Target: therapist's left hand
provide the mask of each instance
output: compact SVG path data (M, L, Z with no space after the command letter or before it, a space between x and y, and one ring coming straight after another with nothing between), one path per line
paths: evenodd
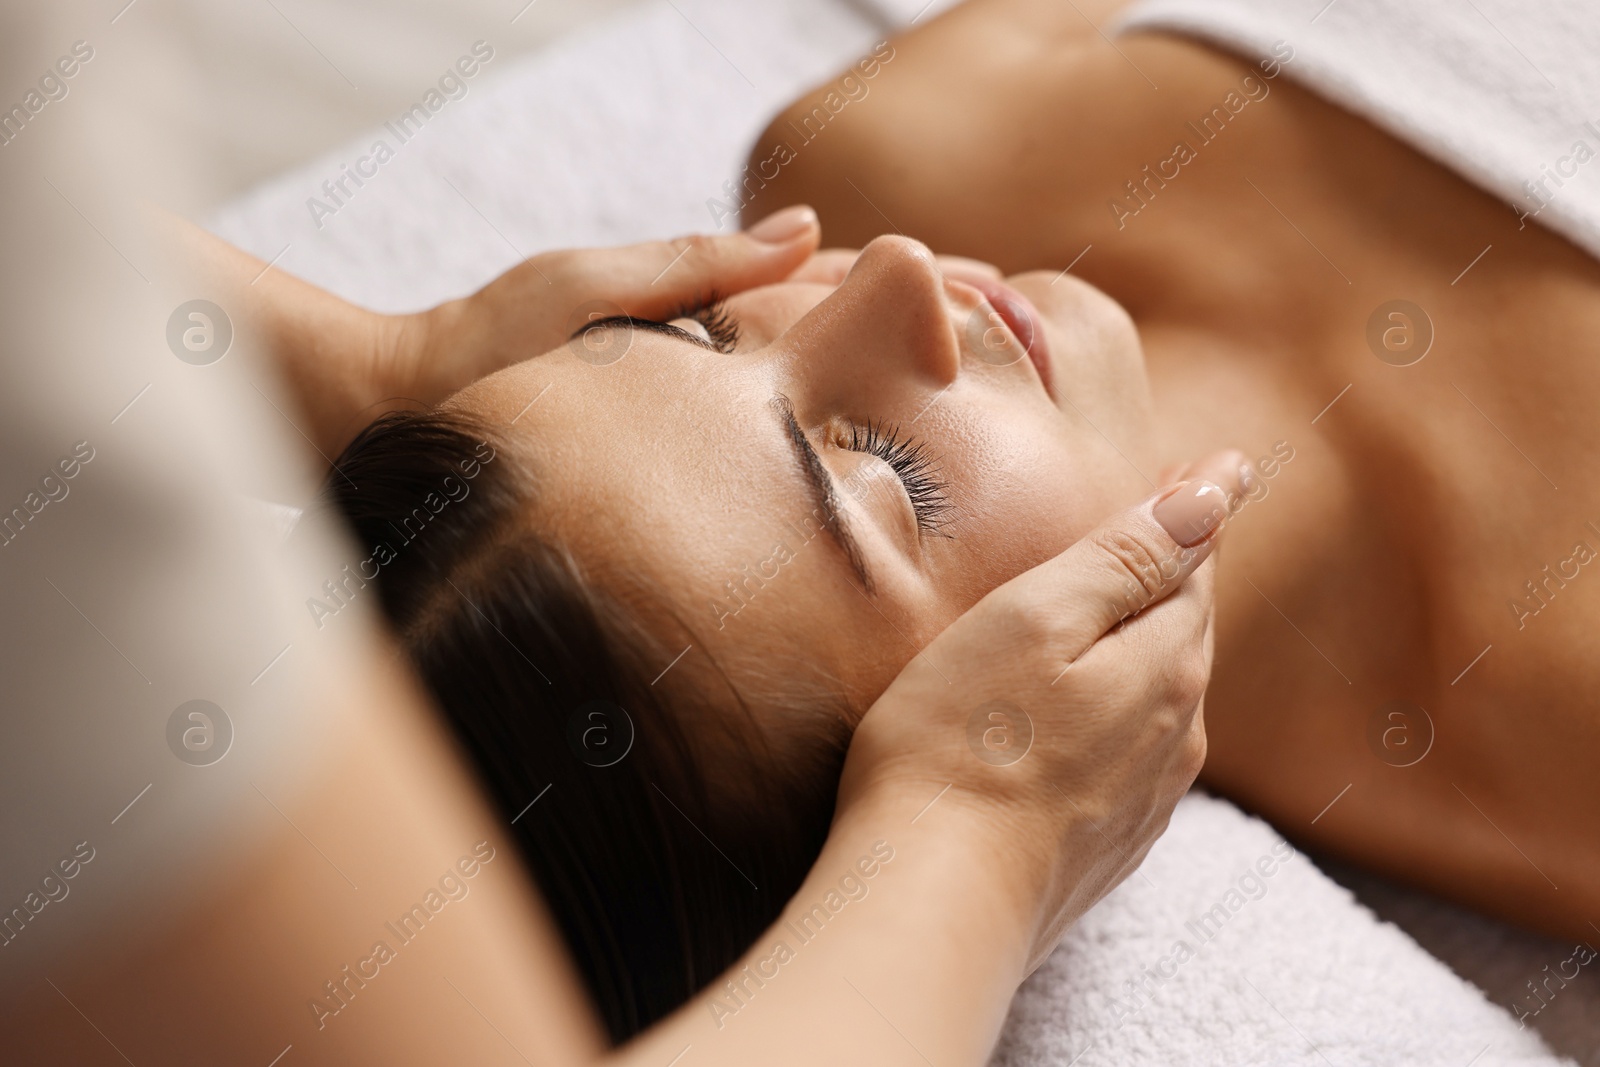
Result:
M562 346L583 323L586 310L654 319L667 318L714 295L725 296L784 280L817 251L821 229L814 210L797 205L768 217L746 232L728 235L697 235L610 249L556 251L537 255L514 267L475 294L414 315L397 316L390 320L390 337L376 368L377 388L386 395L433 404L487 374Z

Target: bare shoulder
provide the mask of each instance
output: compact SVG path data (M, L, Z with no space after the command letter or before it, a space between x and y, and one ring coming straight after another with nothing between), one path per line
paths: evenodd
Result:
M747 223L797 201L812 203L822 215L828 245L859 245L880 233L901 231L952 252L965 243L951 225L949 205L966 202L1015 178L1018 152L1028 150L1029 131L1046 128L1067 80L1106 45L1096 26L1111 21L1122 0L1085 0L1075 6L1048 0L972 0L880 44L869 56L808 92L779 113L753 147L738 200ZM1107 85L1106 99L1115 99L1116 85Z
M1194 101L1213 101L1234 87L1250 65L1194 42L1149 34L1114 40L1103 31L1123 5L1119 2L1064 4L1050 0L973 0L880 45L871 56L803 95L775 118L752 149L737 200L747 223L798 201L813 204L823 217L825 244L857 246L884 232L905 232L943 251L983 258L1012 272L1060 265L1107 223L1106 200L1155 153L1166 150Z

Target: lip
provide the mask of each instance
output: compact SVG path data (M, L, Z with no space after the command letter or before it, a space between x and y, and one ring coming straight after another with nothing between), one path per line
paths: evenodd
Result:
M976 289L984 296L1025 350L1040 379L1046 393L1053 400L1057 399L1053 379L1053 366L1041 316L1037 309L1026 297L1003 281L985 277L962 277L962 281Z

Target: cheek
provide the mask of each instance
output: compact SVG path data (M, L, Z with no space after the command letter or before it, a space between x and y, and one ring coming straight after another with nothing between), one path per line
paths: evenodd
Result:
M1131 444L1112 444L1079 412L1025 414L999 398L997 410L979 413L948 433L944 469L960 514L950 528L951 573L940 577L940 587L947 593L946 610L959 613L997 586L1059 554L1117 510L1135 503L1154 490L1131 462Z
M1106 294L1070 275L1058 278L1047 274L1027 274L1012 282L1034 302L1045 318L1062 393L1064 414L1070 419L1094 424L1089 432L1104 435L1125 456L1152 477L1151 393L1138 331L1124 309Z
M1068 426L1056 419L1020 418L1014 410L977 423L951 440L944 468L959 513L950 527L950 551L958 562L944 589L959 593L953 606L964 609L995 587L1057 555L1113 509L1117 489L1098 473L1106 466L1100 455L1084 455L1084 449L1072 440Z

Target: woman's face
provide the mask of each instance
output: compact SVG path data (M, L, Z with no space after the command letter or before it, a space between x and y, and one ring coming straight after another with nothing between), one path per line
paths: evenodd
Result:
M1110 513L1148 492L1149 393L1138 341L1127 315L1105 295L1067 275L1025 274L1007 283L1026 300L1010 303L995 283L947 280L924 245L904 238L881 238L865 248L840 284L788 283L742 293L723 305L740 338L732 351L717 351L717 325L682 319L671 329L625 323L584 332L569 345L479 381L450 402L502 428L503 447L532 473L534 492L527 520L538 532L567 546L596 582L649 617L640 619L683 656L660 664L678 685L703 683L713 661L736 686L775 687L804 671L834 680L859 714L936 634L992 588L1057 554Z

